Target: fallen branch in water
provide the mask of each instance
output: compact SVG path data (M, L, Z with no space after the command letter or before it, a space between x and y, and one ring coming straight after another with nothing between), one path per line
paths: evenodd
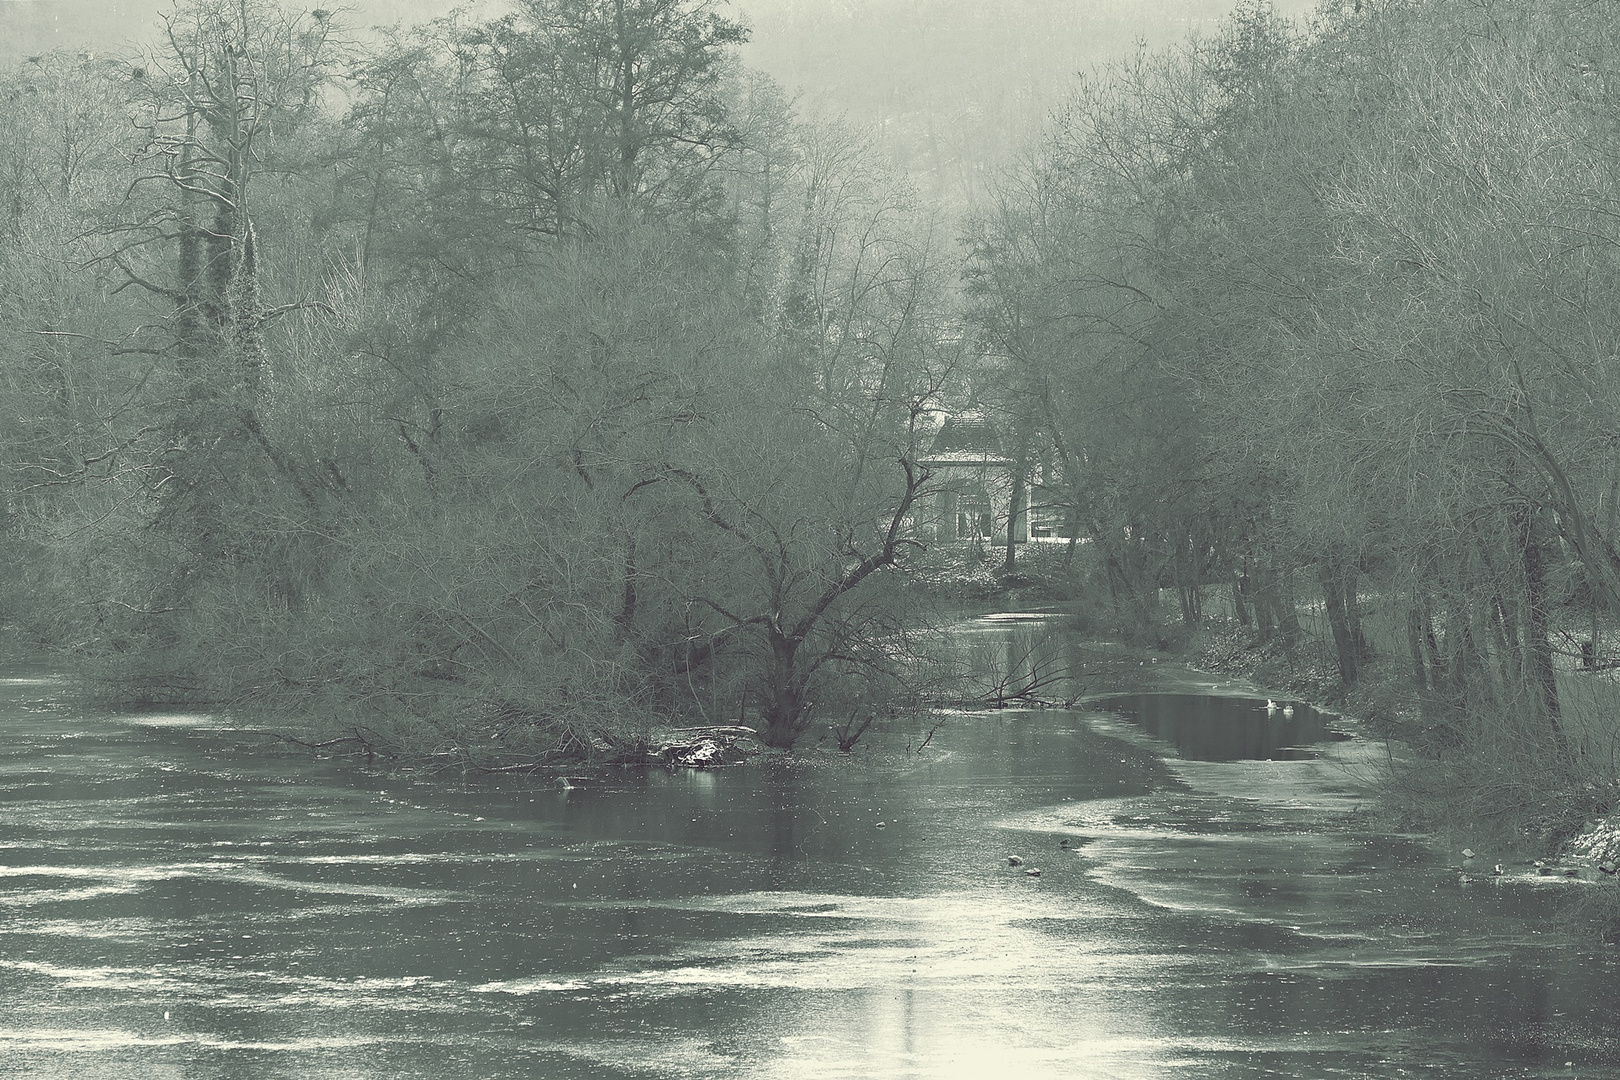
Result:
M672 733L696 733L700 735L716 736L757 737L758 733L757 729L742 725L701 725L692 727L682 727L667 729Z
M1037 691L1042 687L1033 687L1014 693L1000 692L994 689L969 696L932 697L927 700L932 707L954 709L965 711L994 711L1013 708L1034 709L1058 708L1070 709L1090 690L1086 684L1080 684L1073 688L1075 692L1062 699L1039 697ZM1075 682L1100 676L1101 672L1066 673L1060 677Z
M829 729L835 738L839 751L845 753L851 752L858 741L871 725L876 717L875 712L867 711L863 717L858 713L854 713L841 725L829 725Z
M536 761L502 766L482 766L475 763L470 763L470 767L479 772L494 774L528 772L534 772L549 767L555 763L544 761Z
M935 723L930 727L924 740L917 748L915 752L919 754L929 745L937 731L942 727L946 720L946 716L939 716ZM908 752L910 749L908 742Z
M252 733L270 737L310 751L322 751L349 744L355 744L360 748L359 752L368 758L379 755L388 756L386 752L379 749L379 743L366 737L361 727L352 728L353 734L316 742L312 742L281 732L257 730Z

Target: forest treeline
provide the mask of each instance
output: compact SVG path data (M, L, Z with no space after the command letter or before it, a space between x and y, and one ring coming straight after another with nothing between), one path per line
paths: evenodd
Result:
M906 568L929 541L921 514L938 480L922 463L939 414L988 409L1015 473L1012 515L1037 503L1085 546L1075 563L1128 634L1153 639L1169 594L1190 626L1218 593L1258 637L1299 648L1301 603L1326 611L1339 679L1352 693L1372 669L1417 746L1592 781L1560 682L1582 635L1595 668L1620 586L1617 519L1620 24L1611 4L1555 0L1349 0L1297 25L1250 1L1212 36L1128 57L1086 78L961 230L943 225L857 129L799 113L783 90L736 59L748 31L711 0L526 0L499 21L453 17L358 46L331 15L238 0L183 0L164 40L126 59L37 56L3 76L15 119L0 130L0 369L7 619L146 694L318 715L479 760L635 744L654 724L758 718L773 745L790 746L814 720L858 716L929 678ZM1364 621L1375 610L1400 633L1375 642Z
M1166 52L1141 54L1086 82L1022 167L1007 177L975 236L969 273L978 324L1005 361L1004 391L1028 425L1047 434L1061 465L1057 492L1094 539L1121 620L1146 632L1161 587L1175 589L1190 623L1213 582L1229 582L1235 613L1262 637L1297 645L1302 602L1324 610L1341 683L1354 690L1378 652L1381 704L1413 742L1434 756L1467 756L1480 768L1460 781L1504 805L1568 794L1576 815L1613 802L1613 730L1575 731L1564 685L1578 667L1600 668L1615 647L1602 639L1620 595L1617 537L1620 286L1620 24L1613 3L1449 0L1352 1L1295 26L1258 3L1239 7L1220 35ZM1376 651L1364 626L1368 608L1395 629Z
M0 272L7 617L31 637L70 650L126 693L315 717L383 743L486 760L634 746L656 724L757 718L772 745L790 745L815 716L886 696L908 629L886 572L915 541L902 528L921 487L918 422L961 375L962 336L946 316L953 271L927 212L846 127L797 119L782 91L735 60L747 31L710 0L532 0L494 22L450 17L359 48L331 14L256 0L183 0L168 17L166 39L130 57L42 54L5 73L5 95L20 104L0 137Z

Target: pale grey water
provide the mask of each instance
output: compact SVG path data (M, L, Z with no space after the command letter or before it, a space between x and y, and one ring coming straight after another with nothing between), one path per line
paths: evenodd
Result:
M848 760L829 755L706 773L610 770L569 791L535 781L416 782L276 753L205 716L98 714L68 708L49 673L9 670L0 694L0 1075L51 1077L1174 1077L1620 1077L1617 958L1552 919L1575 884L1522 881L1460 886L1431 844L1360 825L1362 742L1339 742L1286 760L1218 760L1207 731L1260 716L1233 739L1276 758L1289 733L1268 736L1258 702L1111 701L1138 718L1048 709L952 717L921 756L914 731L892 730ZM1011 853L1044 871L1037 880L1006 864ZM1188 746L1180 758L1147 729Z

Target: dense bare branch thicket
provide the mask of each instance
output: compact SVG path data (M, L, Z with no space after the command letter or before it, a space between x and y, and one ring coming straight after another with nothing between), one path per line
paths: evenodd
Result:
M1250 0L1213 37L1127 58L1082 84L973 222L964 279L930 215L860 130L797 116L783 92L736 60L747 31L711 0L526 0L495 22L455 16L355 50L331 14L294 14L269 0L183 0L159 42L135 61L42 56L3 76L16 118L0 135L0 380L11 406L0 414L7 618L142 692L269 706L368 724L417 749L483 760L638 742L656 715L716 723L754 715L772 744L790 746L816 717L863 718L903 689L916 627L897 568L917 544L930 412L958 403L989 411L1014 467L1005 570L1016 569L1016 518L1037 503L1088 556L1118 624L1141 640L1167 636L1163 594L1191 627L1215 599L1283 651L1304 647L1309 605L1347 693L1378 685L1418 746L1449 761L1481 761L1480 786L1609 784L1612 750L1576 700L1607 661L1620 588L1620 259L1620 33L1606 6L1572 1L1358 0L1294 26Z
M181 0L162 40L138 59L111 63L50 56L5 76L21 118L0 147L3 427L7 619L38 640L71 650L124 693L271 709L477 765L638 746L655 722L756 720L770 744L792 746L816 716L880 707L905 688L913 639L894 572L912 546L910 512L924 486L918 418L937 406L960 346L945 317L949 278L927 215L849 133L794 117L782 92L735 61L745 31L710 0L532 0L497 22L439 21L360 53L329 13L295 14L269 0Z
M1344 684L1354 686L1373 657L1366 618L1399 628L1380 648L1389 669L1403 671L1417 716L1404 730L1433 754L1497 743L1502 773L1613 781L1610 747L1571 724L1566 706L1580 633L1590 666L1611 650L1600 634L1616 605L1620 311L1615 308L1619 208L1615 148L1620 38L1604 4L1400 2L1330 5L1304 28L1281 21L1262 2L1241 6L1220 35L1165 53L1141 54L1084 86L977 228L973 276L978 313L1002 365L1064 460L1062 499L1097 547L1124 620L1144 628L1160 588L1179 588L1190 621L1198 593L1229 585L1234 612L1266 636L1296 640L1295 601L1318 595Z

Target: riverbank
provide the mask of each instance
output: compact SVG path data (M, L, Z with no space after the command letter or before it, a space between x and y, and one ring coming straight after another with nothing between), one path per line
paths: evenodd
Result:
M1458 858L1458 871L1465 879L1519 875L1581 880L1605 887L1583 894L1572 907L1572 917L1596 929L1606 942L1620 942L1620 892L1613 880L1620 863L1620 816L1615 781L1601 782L1601 770L1577 761L1564 770L1548 767L1540 754L1514 755L1512 747L1463 745L1423 752L1400 738L1419 724L1419 706L1401 674L1391 673L1388 662L1370 664L1355 687L1345 690L1326 642L1308 640L1292 651L1275 641L1263 641L1234 620L1209 619L1176 655L1193 669L1247 681L1266 692L1298 699L1339 713L1347 730L1385 744L1378 781L1378 813L1392 829L1421 829Z
M1492 876L1499 863L1505 875L1566 878L1613 886L1608 869L1620 863L1620 792L1605 731L1612 692L1608 676L1572 668L1559 674L1564 707L1558 737L1538 739L1522 719L1479 711L1453 716L1432 708L1426 716L1403 655L1404 640L1380 639L1352 688L1343 686L1331 635L1320 612L1300 607L1301 632L1290 647L1220 614L1208 614L1191 628L1167 613L1147 634L1110 627L1109 600L1083 545L1074 561L1052 557L1062 548L1020 550L1017 577L1002 577L992 553L957 552L936 556L948 565L932 579L968 592L981 604L1019 607L1048 602L1070 613L1077 632L1096 638L1127 636L1145 672L1177 666L1252 687L1261 695L1302 702L1337 713L1342 728L1381 745L1383 752L1368 758L1378 796L1374 813L1392 830L1423 832L1456 860L1460 876ZM1589 889L1574 906L1575 916L1610 940L1620 940L1620 888ZM1117 668L1128 677L1129 661Z
M1309 635L1294 650L1260 638L1231 619L1215 615L1190 630L1176 621L1165 623L1150 645L1118 641L1086 650L1084 662L1069 660L1068 684L1004 704L1016 706L1068 701L1095 690L1123 692L1152 687L1174 666L1252 685L1261 694L1303 702L1341 714L1344 728L1381 743L1378 815L1392 830L1423 830L1448 851L1475 850L1474 870L1502 864L1522 873L1542 860L1560 870L1571 866L1598 881L1602 865L1620 860L1620 821L1613 816L1614 792L1583 774L1563 776L1532 769L1502 753L1471 755L1453 747L1442 753L1402 745L1400 736L1415 723L1415 704L1385 663L1371 663L1353 694L1343 692L1328 643ZM337 728L290 743L324 756L355 757L370 765L426 776L515 772L566 773L594 758L595 764L697 768L780 758L737 727L669 729L651 725L634 741L615 745L580 743L572 757L512 754L489 742L443 742L434 754L394 756L369 728ZM1074 562L1065 546L1046 544L1019 551L1017 576L1000 576L998 552L944 552L910 570L945 609L1054 609L1063 613L1065 634L1078 642L1105 640L1107 619L1085 586L1085 547ZM816 724L799 750L813 757L847 747L834 724ZM1035 656L1022 647L1008 652L998 645L985 664L991 680L1014 675L1015 662ZM1620 936L1620 896L1609 896L1591 917L1612 936ZM906 752L927 746L935 729L924 723ZM237 718L246 727L275 730L274 718ZM896 721L879 717L879 727Z

